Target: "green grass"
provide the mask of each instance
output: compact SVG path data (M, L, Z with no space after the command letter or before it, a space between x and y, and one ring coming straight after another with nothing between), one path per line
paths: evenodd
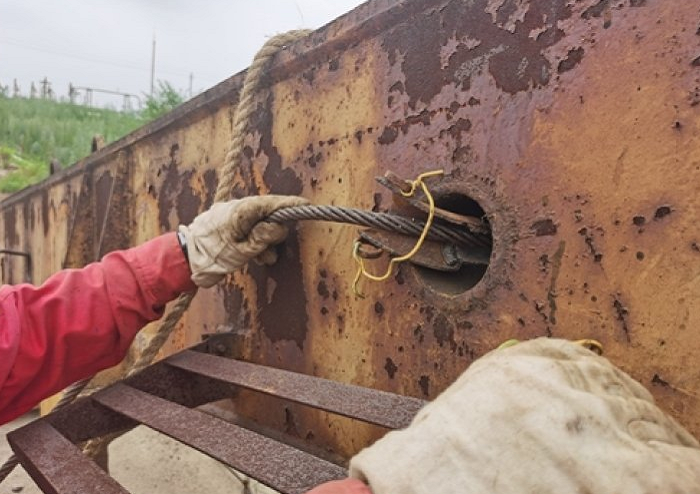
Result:
M48 175L49 161L56 158L63 167L70 166L90 153L92 139L95 134L103 135L106 144L118 139L144 124L145 120L135 114L127 114L105 109L90 108L66 103L61 103L44 100L0 97L0 167L13 170L0 178L0 192L14 192L43 179Z

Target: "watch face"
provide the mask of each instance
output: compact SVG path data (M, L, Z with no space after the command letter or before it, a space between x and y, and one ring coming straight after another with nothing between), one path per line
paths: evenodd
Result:
M185 258L189 261L188 251L187 246L187 241L186 237L183 232L179 231L177 233L177 238L182 251L185 256Z

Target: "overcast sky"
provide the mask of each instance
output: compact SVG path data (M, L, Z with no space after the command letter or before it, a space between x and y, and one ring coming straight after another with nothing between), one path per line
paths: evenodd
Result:
M168 80L178 90L188 93L190 85L190 74L193 74L192 90L195 94L209 88L248 66L252 57L269 36L292 29L320 27L362 3L358 0L29 0L1 0L0 5L0 84L12 86L13 79L17 79L23 95L28 95L30 84L47 77L58 96L67 97L69 84L115 90L142 95L149 91L152 41L156 39L156 79ZM122 99L111 98L99 101L119 107Z

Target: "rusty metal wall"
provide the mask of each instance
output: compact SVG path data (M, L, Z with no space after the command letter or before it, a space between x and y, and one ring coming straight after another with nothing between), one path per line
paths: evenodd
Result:
M460 194L478 201L493 227L494 249L487 275L470 291L457 276L427 276L405 265L389 283L365 285L366 299L354 298L350 288L354 273L350 254L355 228L319 223L303 223L290 237L275 267L250 266L226 284L199 294L168 353L197 341L202 333L229 330L238 334L237 354L252 361L423 398L434 398L475 359L507 339L546 335L574 339L589 337L602 341L608 357L648 387L666 410L700 435L699 371L700 273L700 153L698 123L700 96L700 3L653 0L454 0L370 1L277 56L261 94L237 184L238 195L273 192L305 195L317 203L388 209L392 200L373 180L388 169L407 177L441 166L447 173L432 186L440 198ZM216 184L215 168L222 160L230 135L231 113L242 79L238 74L164 118L95 154L59 176L2 202L4 248L30 249L35 258L35 283L59 268L67 251L74 264L110 249L134 244L188 221L209 204ZM291 405L273 411L267 400L241 393L235 411L346 456L376 437L377 431ZM19 281L21 259L4 259L3 282Z

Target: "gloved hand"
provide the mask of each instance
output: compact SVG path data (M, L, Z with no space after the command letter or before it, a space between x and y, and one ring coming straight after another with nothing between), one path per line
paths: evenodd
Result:
M216 203L208 210L198 215L189 226L179 226L179 232L185 236L189 261L193 282L200 287L211 287L220 281L227 274L241 267L252 259L260 257L261 261L270 264L276 260L276 255L270 247L283 241L287 235L287 228L281 224L262 221L277 209L308 204L307 200L301 197L289 196L266 195L254 196L222 203Z
M607 360L580 346L567 341L542 338L492 352L477 361L448 389L420 411L407 430L392 432L351 459L350 475L367 483L374 494L514 494L581 493L612 494L663 493L700 493L700 445L685 429L659 409L646 389Z

